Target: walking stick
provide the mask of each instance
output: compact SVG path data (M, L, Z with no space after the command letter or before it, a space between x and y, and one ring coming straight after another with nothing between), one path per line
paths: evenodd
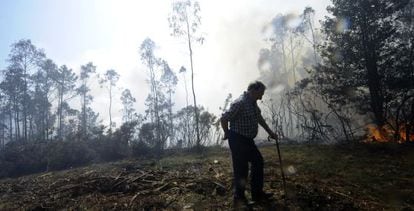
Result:
M282 176L283 186L285 197L287 193L286 190L286 184L284 172L283 167L281 155L279 146L278 139L274 139L276 143L277 149L280 165L281 174ZM268 139L269 143L271 141L271 137L269 136L268 135Z

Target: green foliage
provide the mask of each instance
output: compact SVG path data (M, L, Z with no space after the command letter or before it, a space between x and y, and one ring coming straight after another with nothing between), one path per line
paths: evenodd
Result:
M412 51L400 47L405 46L412 46L412 40L404 40L403 26L405 25L401 20L403 11L407 6L408 1L390 0L372 1L354 1L334 0L332 6L327 9L334 17L327 17L323 24L323 29L328 39L320 46L323 60L322 64L317 67L313 75L314 83L320 87L321 94L328 96L331 102L335 104L355 104L361 112L372 112L375 123L381 126L385 124L388 119L392 118L388 105L394 100L398 105L401 101L400 96L405 94L414 88L413 82L407 88L407 80L413 81L412 68L412 62L410 68L405 68L408 60L413 60ZM395 86L396 82L401 84Z

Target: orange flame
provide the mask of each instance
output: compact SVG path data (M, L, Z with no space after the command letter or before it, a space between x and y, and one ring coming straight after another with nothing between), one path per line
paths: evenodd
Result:
M396 134L394 129L393 129L387 125L380 127L371 124L367 126L368 134L367 133L368 138L365 142L388 142L395 141L399 143L403 143L407 141L406 128L405 124L400 128L398 133L397 140L394 139L396 139L395 134ZM412 142L414 139L414 134L410 134L409 138Z

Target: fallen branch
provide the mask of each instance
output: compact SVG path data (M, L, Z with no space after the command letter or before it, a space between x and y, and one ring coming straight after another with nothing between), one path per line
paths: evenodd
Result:
M154 190L157 192L165 190L165 189L170 183L169 182L161 186Z

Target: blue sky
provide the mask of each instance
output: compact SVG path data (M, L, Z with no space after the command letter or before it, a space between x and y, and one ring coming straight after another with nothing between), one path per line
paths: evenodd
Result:
M6 0L0 2L0 26L2 30L0 34L0 49L2 49L0 53L0 68L5 68L5 64L11 44L21 39L31 39L36 46L45 49L47 54L51 57L63 61L67 58L89 49L93 49L105 45L105 41L109 33L101 25L99 18L94 9L94 1L73 0L69 1L41 0Z

